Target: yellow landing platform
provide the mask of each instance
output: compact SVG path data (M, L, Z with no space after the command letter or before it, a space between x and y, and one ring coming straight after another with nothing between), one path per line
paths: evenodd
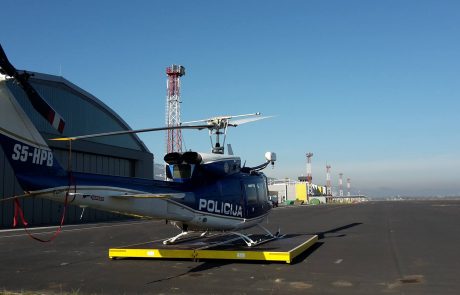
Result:
M277 261L291 263L294 259L316 243L318 239L318 235L287 235L280 239L272 240L256 246L249 247L240 239L235 239L236 236L230 235L224 236L216 236L181 242L171 245L163 245L162 241L156 242L150 242L122 247L109 249L109 258L113 259L124 258L170 259L190 259L194 260L207 259L234 260L261 261ZM256 241L257 237L254 235L250 237ZM222 244L226 238L228 242Z

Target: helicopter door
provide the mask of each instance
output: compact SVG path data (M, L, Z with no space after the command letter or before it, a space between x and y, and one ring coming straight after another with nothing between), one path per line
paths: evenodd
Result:
M244 183L244 188L246 199L246 218L251 218L257 216L258 206L258 200L256 184L254 183Z
M263 211L266 211L267 207L270 204L268 200L268 194L267 185L265 181L263 182L261 182L257 183L257 187L259 203Z
M266 199L266 190L263 182L258 183L244 183L244 188L246 199L246 218L253 218L259 216L265 212L267 208L268 203Z

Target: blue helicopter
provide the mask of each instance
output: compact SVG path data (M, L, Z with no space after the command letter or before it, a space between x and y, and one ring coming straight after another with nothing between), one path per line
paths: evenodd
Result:
M279 233L273 234L260 224L267 217L272 207L268 198L267 177L260 171L276 161L276 154L271 152L265 154L266 162L254 167L242 167L240 158L232 154L224 155L224 146L227 128L267 118L258 113L234 116L222 116L203 120L187 122L180 125L136 130L110 132L81 136L57 138L52 140L68 141L71 149L73 141L89 138L175 129L187 129L208 130L211 137L215 136L211 154L190 151L169 153L165 155L167 181L163 181L76 172L63 168L55 158L53 152L7 87L4 81L0 81L0 143L19 183L26 193L20 197L39 197L61 202L134 216L167 220L181 230L179 234L164 241L165 244L173 244L193 233L203 236L210 232L231 232L242 238L250 247L263 241L255 240L240 231L256 226L264 229L270 239L279 238ZM25 72L19 72L11 65L0 45L0 72L15 80L21 85L32 105L52 126L62 133L65 127L65 121L40 95L28 81L29 75ZM225 139L221 143L221 135Z

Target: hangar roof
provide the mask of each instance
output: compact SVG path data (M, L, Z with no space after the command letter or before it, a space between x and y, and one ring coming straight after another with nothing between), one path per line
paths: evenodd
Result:
M66 127L64 133L67 136L72 136L111 131L126 130L132 129L121 117L108 106L93 95L67 80L65 77L27 71L33 75L30 80L38 92L63 116L66 121ZM150 151L135 133L130 135L117 136L109 138L96 138L89 140L94 142L111 145L117 145L126 148L140 150L146 152ZM51 134L60 135L39 116L30 116L40 131ZM28 113L34 112L26 99L22 90L17 86L13 86L11 90L15 95ZM87 107L88 104L93 107Z

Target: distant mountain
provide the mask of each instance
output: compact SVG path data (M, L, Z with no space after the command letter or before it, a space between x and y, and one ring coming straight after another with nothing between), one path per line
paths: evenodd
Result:
M165 165L163 164L154 163L154 168L153 166L154 172L154 179L159 180L164 180L165 178Z

